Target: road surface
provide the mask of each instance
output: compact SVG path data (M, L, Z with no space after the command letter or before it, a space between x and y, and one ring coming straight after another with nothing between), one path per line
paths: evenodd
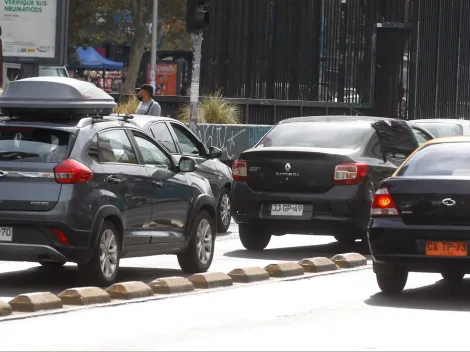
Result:
M162 350L236 351L249 350L291 351L334 350L448 350L469 350L466 338L470 324L470 281L465 283L462 289L454 290L439 282L441 276L434 274L421 274L411 275L407 290L398 298L387 298L379 294L372 271L368 269L361 271L322 276L297 281L264 283L219 291L135 304L78 311L62 314L0 323L0 350L8 351L31 350L66 350L70 351L97 350L107 351L116 350Z
M338 253L353 252L367 253L367 246L359 242L352 246L345 247L336 242L332 237L324 237L293 235L274 237L266 250L259 253L248 253L242 246L238 237L238 228L236 224L232 224L227 234L218 237L215 246L216 253L210 271L219 271L227 273L233 269L254 266L264 267L269 264L286 261L296 261L317 256L325 256L330 257ZM35 263L0 262L0 300L8 301L19 294L30 292L50 291L57 294L68 288L90 286L86 281L79 281L75 265L68 265L65 270L56 272L48 271ZM156 256L148 257L127 259L121 260L121 269L117 281L139 281L150 282L159 277L178 276L187 276L180 271L176 256Z

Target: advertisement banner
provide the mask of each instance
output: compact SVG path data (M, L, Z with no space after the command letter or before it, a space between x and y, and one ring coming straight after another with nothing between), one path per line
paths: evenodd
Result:
M157 65L155 81L156 79L156 90L155 95L168 95L172 96L177 95L178 78L177 74L178 72L178 68L177 64L161 64L161 63ZM150 64L147 65L147 84L151 83L150 82Z
M48 58L53 59L56 55L55 44L56 46L57 6L57 0L0 0L0 25L2 28L3 52L4 57L43 58Z

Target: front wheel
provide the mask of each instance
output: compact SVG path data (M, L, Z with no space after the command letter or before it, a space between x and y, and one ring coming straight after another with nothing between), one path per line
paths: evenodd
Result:
M396 271L392 273L376 273L376 277L378 285L381 290L384 294L391 295L396 295L402 292L406 285L407 280L408 276L408 271Z
M79 270L85 279L99 286L108 286L113 284L117 276L119 269L120 254L119 231L113 223L105 220L99 232L98 239L94 251L92 259L88 263L79 266Z
M220 195L217 213L218 218L217 221L217 233L226 233L230 225L231 219L231 208L230 204L229 191L227 188L223 188Z
M254 251L261 251L265 249L268 245L271 239L272 235L265 230L260 227L247 224L239 224L239 236L242 244L247 250Z
M188 248L185 252L177 256L180 267L184 272L192 274L206 272L210 267L214 256L215 238L215 229L214 222L210 215L205 211L201 211L195 218L190 234L191 238Z

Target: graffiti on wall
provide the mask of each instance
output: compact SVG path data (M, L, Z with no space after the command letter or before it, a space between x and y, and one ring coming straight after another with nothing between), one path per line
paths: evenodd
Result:
M269 130L273 126L267 125L231 125L209 124L201 124L197 126L198 130L197 134L200 140L208 147L213 146L221 149L223 153L221 160L233 160L237 158L240 153L254 146Z

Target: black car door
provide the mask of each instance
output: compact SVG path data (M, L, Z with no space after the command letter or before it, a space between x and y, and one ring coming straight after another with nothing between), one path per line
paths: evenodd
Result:
M195 159L197 163L197 167L196 172L209 181L215 199L218 200L221 186L221 178L218 173L216 161L207 157L207 151L205 147L189 129L179 123L171 122L169 124L171 130L173 131L180 149L181 155L189 156Z
M121 211L124 228L124 248L131 246L149 244L150 242L150 235L148 230L148 226L150 222L152 201L152 184L146 169L144 165L139 165L137 154L125 130L123 129L110 129L98 133L98 140L100 159L103 172L103 179L105 186L107 202L116 206Z
M184 242L184 231L188 217L190 203L193 196L192 188L188 183L186 175L182 173L175 172L174 163L170 154L166 153L163 148L156 143L149 137L144 134L137 131L132 131L137 146L141 154L147 171L152 180L153 188L151 193L153 198L152 204L150 229L151 239L151 243L180 242Z

